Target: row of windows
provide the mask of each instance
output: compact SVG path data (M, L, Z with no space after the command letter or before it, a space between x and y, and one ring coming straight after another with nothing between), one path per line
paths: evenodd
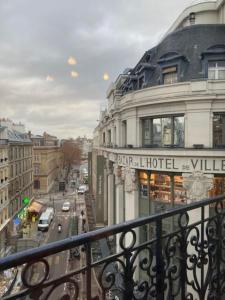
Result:
M183 178L180 173L175 175L159 173L147 171L139 171L139 183L140 205L140 215L143 215L157 213L167 209L172 206L179 206L187 203L187 195L186 191L183 186ZM225 193L225 177L221 176L215 176L213 180L213 186L208 195L212 197L215 196L221 195Z
M181 80L180 75L182 73L181 66L182 64L178 63L180 62L176 62L170 65L162 66L161 67L161 73L158 80L158 84L173 84L178 82ZM205 78L208 78L210 80L225 80L225 60L224 58L220 60L210 60L206 62ZM144 88L148 86L148 82L150 79L151 75L146 72L142 74L128 77L127 81L122 87L123 94L129 91L130 91Z
M6 163L8 160L8 150L6 149L1 149L0 152L0 165Z
M184 115L177 115L173 116L151 117L142 119L142 146L145 147L181 147L181 148L185 146L185 120ZM213 147L218 148L225 148L225 112L221 113L214 113L213 118ZM115 145L116 129L114 129L114 140L112 141L111 129L107 131L107 138L105 132L103 132L102 139L103 145L107 145L107 148L114 143ZM126 131L123 139L125 142L127 133ZM125 131L128 129L126 127Z
M4 210L0 212L0 225L4 224L4 223L8 218L8 213L7 209L4 209Z
M11 164L10 169L10 175L12 178L32 168L32 159L24 159L24 160L14 164Z
M185 131L185 127L184 116L171 116L169 117L163 117L149 118L143 119L143 126L142 124L143 132L143 146L162 147L172 146L179 147L184 147L185 143L184 144L185 139L184 135ZM213 116L213 147L225 147L225 113L215 113Z
M213 80L224 80L225 78L225 61L221 60L222 61L209 61L208 64L208 79ZM162 69L162 83L165 84L170 84L177 83L178 81L178 71L177 66L173 66L171 67Z
M11 147L9 150L9 159L11 160L20 159L25 157L33 155L32 154L32 148L31 146L27 147L22 147L22 146L20 147Z
M173 145L179 147L184 147L184 116L174 116L170 117L155 118L143 119L143 146L148 146L148 145L164 147Z
M10 183L9 188L9 195L10 199L12 197L26 186L31 184L33 180L33 177L31 172L30 172L26 174L17 179Z

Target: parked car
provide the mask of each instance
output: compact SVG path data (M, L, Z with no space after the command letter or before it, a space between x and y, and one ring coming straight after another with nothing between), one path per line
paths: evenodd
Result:
M38 226L38 230L45 231L47 231L48 230L53 217L53 215L51 211L46 211L42 213L39 219Z
M66 212L70 210L70 202L66 201L68 202L64 202L62 207L62 211Z

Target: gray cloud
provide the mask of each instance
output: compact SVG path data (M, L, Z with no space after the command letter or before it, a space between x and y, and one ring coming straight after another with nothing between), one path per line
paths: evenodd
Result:
M110 80L114 80L126 67L133 67L147 49L151 48L167 30L185 6L193 1L191 0L182 1L172 0L161 2L154 0L116 0L112 1L94 0L69 0L65 1L57 0L42 0L38 1L22 0L9 0L0 2L0 83L0 117L8 117L16 121L21 121L25 123L27 128L37 133L47 131L60 137L74 136L86 134L90 136L98 118L100 105L105 100L105 93L110 81L103 81L102 76L105 71L109 74ZM78 65L71 66L66 63L69 56L75 56ZM71 78L70 73L73 69L79 73L79 78ZM54 82L46 82L46 75L54 77Z

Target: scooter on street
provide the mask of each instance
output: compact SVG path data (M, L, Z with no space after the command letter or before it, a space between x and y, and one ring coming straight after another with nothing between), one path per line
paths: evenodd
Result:
M62 229L62 225L60 223L58 226L58 233L61 233Z

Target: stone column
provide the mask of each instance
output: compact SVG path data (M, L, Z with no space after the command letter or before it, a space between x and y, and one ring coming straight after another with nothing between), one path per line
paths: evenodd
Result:
M208 197L208 192L213 186L213 174L205 174L201 172L194 172L187 174L182 174L184 180L183 183L184 188L187 190L187 195L188 203L196 202L197 201L202 200ZM188 213L189 217L189 225L201 221L202 211L200 207L196 209L192 210ZM191 238L193 235L196 236L196 230L192 229L188 237L188 246L187 251L189 255L192 254L198 257L200 253L197 251L195 246L191 244ZM198 296L191 286L187 286L187 291L193 294L194 299ZM204 207L204 219L209 218L209 206ZM194 280L193 271L189 270L188 269L187 274L189 281ZM201 282L201 268L196 268L196 272L198 281ZM199 231L199 242L200 244L202 239L201 232L201 225L198 225L197 228ZM207 224L205 221L204 226L204 240L208 239L207 238L205 230ZM208 265L204 265L204 274L207 274ZM191 264L189 260L187 261L188 267ZM206 298L208 293L206 292Z
M114 177L112 163L109 161L107 161L107 196L108 202L107 200L108 206L108 224L109 226L114 224L115 223L114 218L114 213L115 215L114 208L114 200L115 202L114 195Z
M124 178L125 200L125 221L131 220L135 219L139 217L139 207L138 190L138 186L137 171L128 167L123 169L122 178ZM134 276L134 278L136 281L139 277L139 257L137 257L135 264L137 267ZM125 242L125 245L130 245L132 241L132 237L131 234L127 234ZM136 234L136 245L140 244L139 243L139 228L135 228L134 230Z
M104 172L104 209L103 207L104 213L104 224L107 225L108 225L108 190L107 192L108 184L108 179L107 170L105 167Z

